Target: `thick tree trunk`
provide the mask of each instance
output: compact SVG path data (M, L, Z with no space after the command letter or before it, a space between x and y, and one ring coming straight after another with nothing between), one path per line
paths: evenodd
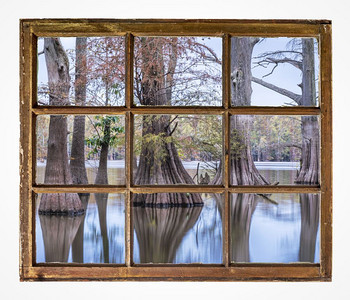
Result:
M295 181L296 183L313 184L319 184L320 152L320 147L319 126L317 116L302 116L302 149L301 166L299 174ZM315 70L314 55L314 39L302 39L302 46L303 60L302 64L303 68L302 93L301 105L306 106L316 106Z
M301 229L300 238L299 261L302 262L314 262L315 258L315 253L317 233L319 225L319 208L320 210L319 196L316 194L300 194L301 216Z
M231 184L236 185L263 185L270 184L259 172L255 166L252 158L250 140L251 117L247 115L235 115L230 118L231 126L231 155L230 159L231 169ZM258 38L231 38L231 81L232 105L237 106L249 106L251 103L251 96L252 92L251 83L252 79L251 68L251 62L253 47L258 42ZM221 184L222 180L222 168L218 168L220 170L210 184Z
M165 115L161 116L145 116L143 121L142 144L139 164L135 178L135 184L139 185L152 184L162 185L171 184L194 184L194 182L183 166L173 142L166 142L170 137L170 131L169 126L170 116ZM161 193L157 194L144 194L134 197L134 205L163 207L174 206L185 206L202 205L203 202L199 194L194 193L188 194L178 194ZM156 142L146 142L145 140L149 135L158 136Z
M140 259L140 263L173 263L176 255L176 252L182 240L186 234L194 225L197 221L202 209L201 207L184 208L176 207L168 209L146 208L134 207L133 210L135 231L136 233L139 247Z
M140 159L136 174L134 183L138 185L153 184L161 185L172 184L195 184L183 166L176 149L175 144L171 141L170 116L166 115L156 116L143 116L142 141ZM142 40L142 76L141 91L142 96L140 100L142 105L169 105L171 101L171 88L176 62L176 55L173 55L168 68L167 77L164 73L164 64L162 60L162 47L161 43L157 43L151 38L146 38ZM172 194L163 193L159 194L153 194L135 195L134 202L135 205L164 207L173 206L185 206L202 205L203 202L199 194ZM149 142L145 140L150 136L155 138L155 142ZM177 51L175 46L172 51ZM153 57L157 57L156 62Z
M88 184L88 180L85 165L85 146L84 142L85 138L85 116L75 116L74 118L73 133L71 155L70 162L70 169L71 171L73 184ZM83 106L86 102L86 81L87 83L86 74L86 60L87 38L85 37L81 38L77 37L76 40L76 56L75 79L75 105Z
M68 163L67 144L67 116L58 116L52 115L50 117L48 147L47 160L44 183L47 184L72 184L72 179ZM58 38L44 38L44 49L48 74L48 79L50 94L50 105L68 105L69 101L68 97L69 93L69 66L68 59ZM39 213L44 214L67 214L71 215L83 213L84 211L80 200L78 194L74 193L66 193L64 194L43 194L41 200L39 208Z

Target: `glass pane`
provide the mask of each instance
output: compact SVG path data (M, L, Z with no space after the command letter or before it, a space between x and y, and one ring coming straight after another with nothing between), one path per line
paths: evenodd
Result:
M222 264L222 220L224 205L221 194L213 194L165 193L163 194L134 194L133 199L134 203L133 212L134 234L134 263L215 263ZM140 206L140 202L148 204L160 202L165 202L175 204L175 202L188 202L193 200L200 201L196 206L188 207L175 206L166 208Z
M135 115L134 158L134 183L138 185L158 184L222 184L221 175L222 141L222 117L219 115Z
M134 100L136 105L183 105L222 106L222 39L213 37L135 37L135 65Z
M231 40L231 96L233 106L318 106L318 89L319 67L318 44L316 38L288 38L284 37L274 38L232 37Z
M47 115L41 115L37 117L36 128L37 139L36 144L37 167L36 168L36 183L41 184L106 184L121 185L125 184L125 135L124 116L109 116L101 115L97 116Z
M231 116L231 184L236 185L266 185L319 184L320 168L320 146L319 121L318 116L278 116L246 115Z
M125 263L125 239L124 235L125 219L125 211L124 194L115 194L101 193L99 194L38 194L36 204L36 262L87 263ZM76 216L72 213L69 215L64 211L66 199L74 199L76 205L84 211ZM54 209L58 202L61 209Z
M123 106L125 102L125 41L124 37L64 37L59 38L39 38L38 43L38 104L41 105L106 106Z
M284 263L303 262L318 263L320 254L320 228L319 224L320 208L319 194L272 194L268 195L252 194L231 194L231 214L230 218L231 226L231 235L230 239L231 251L231 259L233 262L262 263Z

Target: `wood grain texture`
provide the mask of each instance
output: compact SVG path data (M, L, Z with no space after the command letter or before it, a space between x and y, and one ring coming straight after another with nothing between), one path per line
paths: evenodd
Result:
M320 40L321 52L320 78L321 82L321 165L321 233L321 274L324 278L331 279L332 277L332 54L331 31L331 25L323 25L321 28L321 36Z
M303 280L330 281L332 276L332 121L331 22L327 20L160 20L56 19L27 19L20 22L20 107L21 127L20 168L20 276L21 280L159 280L194 281L233 281L246 280L255 281L280 280L299 281ZM223 265L217 265L134 265L132 261L133 253L133 228L131 202L133 193L162 193L160 192L207 193L223 194L225 207L223 227ZM284 186L229 186L229 128L229 116L238 114L253 115L321 115L321 186L304 185ZM219 114L223 116L224 164L224 177L222 186L205 186L183 185L161 186L136 186L132 184L133 164L133 117L137 114ZM321 255L320 264L230 264L230 193L321 193ZM36 193L68 193L66 192L109 193L125 193L125 265L87 264L35 264L35 210L34 199ZM133 37L146 35L165 36L215 36L223 38L223 103L221 107L175 107L169 106L135 107L133 103ZM36 149L35 124L36 116L45 114L72 115L125 115L126 135L126 186L104 185L35 185L35 157ZM269 37L285 36L292 37L315 37L320 43L321 70L320 75L320 107L232 107L230 101L230 36L246 36ZM52 37L55 36L125 36L126 63L125 61L126 95L125 107L104 107L42 106L37 104L36 74L37 70L37 37Z
M249 280L261 281L272 280L287 280L291 281L310 280L322 280L319 271L319 266L311 264L309 266L292 264L286 265L241 266L230 267L218 266L156 266L158 265L147 266L143 265L139 266L128 267L117 265L119 266L94 266L90 265L84 266L62 266L56 265L25 268L24 272L26 280L40 281L45 280L106 280L110 281L127 280L147 280L196 281L226 281Z
M319 25L330 21L290 20L181 20L177 19L169 20L131 20L75 19L69 20L55 19L33 20L23 20L30 23L35 34L40 37L51 36L102 36L123 35L130 32L137 36L157 35L162 36L170 35L175 36L189 35L196 36L221 36L225 33L229 33L237 36L248 36L271 37L275 36L304 37L319 35Z
M36 193L72 193L76 192L93 193L125 193L129 190L133 193L164 193L181 192L185 193L189 192L196 193L223 193L227 191L231 193L303 193L317 193L321 192L321 188L319 186L299 185L290 186L280 185L275 185L269 186L265 185L261 186L233 186L226 188L224 186L198 185L158 185L130 186L129 188L126 186L100 185L36 185L31 189Z
M321 111L319 107L256 107L252 106L242 107L232 107L226 110L224 107L192 106L183 107L165 106L143 106L126 108L128 107L114 107L110 106L102 107L87 106L83 107L75 106L38 106L33 108L33 112L37 115L45 115L49 114L62 115L94 115L98 114L111 115L122 115L128 112L135 114L215 114L223 114L228 111L232 115L242 114L249 115L319 115Z
M21 21L20 26L20 267L20 278L24 278L25 269L30 268L33 264L33 237L32 233L33 225L33 201L31 188L33 183L32 162L33 150L32 145L33 125L33 121L31 113L33 81L33 60L36 56L33 52L33 37L30 26Z

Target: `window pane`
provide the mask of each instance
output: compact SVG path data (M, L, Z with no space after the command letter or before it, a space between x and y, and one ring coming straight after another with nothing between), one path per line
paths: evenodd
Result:
M319 194L273 194L269 195L251 194L231 194L231 215L230 219L231 225L231 260L234 262L269 263L284 263L303 262L318 263L320 252L320 230L319 225L320 207Z
M124 236L125 218L124 194L115 194L101 193L99 194L38 194L36 204L36 262L87 263L125 263L125 240ZM84 211L78 215L68 215L61 211L53 210L55 201L63 203L63 199L69 198L75 198L80 204Z
M319 67L318 44L316 38L288 38L284 37L274 38L232 37L231 40L231 96L233 106L318 106L318 89Z
M237 115L231 117L231 184L236 185L267 185L314 184L319 184L320 168L319 156L320 158L320 148L319 121L318 116L278 116L246 115Z
M222 106L222 39L213 37L135 37L135 79L134 92L135 104L140 105L199 105Z
M125 37L74 37L62 38L39 38L38 43L38 105L47 105L110 106L122 106L125 102Z
M221 184L222 135L222 117L218 115L135 115L134 165L134 183L138 185L157 184Z
M41 115L37 117L36 128L37 139L36 144L37 161L36 174L36 183L43 184L106 184L121 185L125 184L125 135L124 116L107 116L103 115L95 116L77 116L67 115L63 116L53 115Z
M134 206L133 211L134 233L134 263L140 263L222 263L222 218L224 206L221 194L208 194L170 193L168 194L137 194L133 195ZM183 200L187 198L196 198L203 203L193 207L182 207L176 206L165 208L139 206L140 202L149 203L160 201L167 202L170 198L172 203L185 201Z

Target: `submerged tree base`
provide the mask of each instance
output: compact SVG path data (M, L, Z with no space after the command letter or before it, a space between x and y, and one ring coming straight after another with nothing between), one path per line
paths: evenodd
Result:
M74 193L51 193L49 194L42 194L40 202L39 210L38 211L40 215L58 215L62 216L63 215L72 216L81 215L85 212L80 200L78 194Z
M135 194L133 197L133 206L138 207L150 207L161 208L182 207L188 207L203 206L204 203L200 195L196 193L186 194L188 193L156 193L154 194Z

